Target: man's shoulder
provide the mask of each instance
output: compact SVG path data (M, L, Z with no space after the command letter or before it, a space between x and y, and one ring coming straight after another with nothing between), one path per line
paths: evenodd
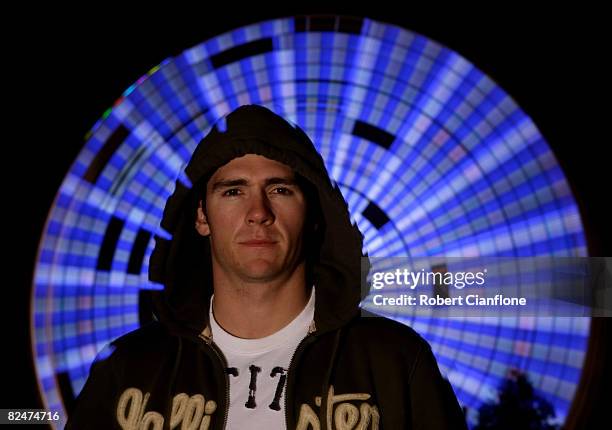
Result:
M124 334L113 341L117 345L149 340L151 338L158 338L166 335L166 331L162 324L157 321L153 321Z
M394 348L401 349L408 353L413 354L424 348L430 348L428 342L418 333L414 329L403 323L383 317L360 317L353 320L347 327L347 334L351 337L358 337L360 343L375 347Z
M350 330L357 330L365 334L375 334L396 337L414 342L424 342L424 339L412 328L406 324L389 318L377 316L369 316L365 317L358 317L351 321L348 326Z
M171 337L163 326L158 322L154 321L127 333L110 342L108 346L109 352L116 355L130 354L134 353L143 354L149 354L154 351L167 348L169 342L171 342Z

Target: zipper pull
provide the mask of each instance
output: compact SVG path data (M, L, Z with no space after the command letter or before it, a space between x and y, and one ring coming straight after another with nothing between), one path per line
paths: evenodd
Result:
M316 325L314 319L313 319L309 326L307 333L307 335L309 335L317 331Z
M207 325L203 331L199 334L198 335L199 338L203 340L206 344L210 346L213 340L212 332L209 325Z

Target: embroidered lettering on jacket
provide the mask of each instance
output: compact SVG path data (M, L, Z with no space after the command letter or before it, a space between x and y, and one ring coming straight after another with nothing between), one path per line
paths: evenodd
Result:
M330 386L327 398L326 428L332 430L379 430L380 415L377 406L364 402L372 396L366 393L351 393L334 395L334 387ZM308 404L302 404L297 425L296 430L321 430L321 424L317 415ZM315 398L315 404L320 407L322 401L320 395ZM350 402L363 401L358 407Z
M154 411L145 412L150 393L143 394L138 388L128 388L121 394L117 408L117 420L122 429L127 430L162 430L164 423L163 415ZM216 401L210 400L206 401L201 394L190 396L185 393L174 395L170 420L170 429L177 428L181 423L180 430L209 430L211 418L217 407Z

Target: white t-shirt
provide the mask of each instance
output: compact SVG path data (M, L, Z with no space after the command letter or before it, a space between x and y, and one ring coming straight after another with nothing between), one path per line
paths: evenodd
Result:
M212 307L212 298L209 313L210 323L213 340L227 358L230 386L230 405L227 426L229 430L260 429L286 429L284 408L286 384L286 376L292 356L301 340L305 337L313 320L315 304L315 290L313 286L310 298L306 306L298 316L286 326L270 336L258 339L244 339L233 336L220 327L213 316Z

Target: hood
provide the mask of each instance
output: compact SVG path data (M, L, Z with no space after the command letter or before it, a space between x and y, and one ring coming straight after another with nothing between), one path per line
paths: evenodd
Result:
M190 189L177 180L175 190L166 203L160 226L171 235L170 240L156 235L154 249L149 262L149 280L165 285L163 291L155 292L153 297L154 311L159 321L173 331L192 334L199 334L207 325L210 298L213 292L210 240L198 234L195 229L197 202L204 194L207 181L217 169L235 158L248 154L258 154L287 165L310 184L317 204L319 237L309 256L311 281L316 287L315 323L319 333L339 327L358 314L361 297L361 278L362 236L356 225L351 223L347 205L337 185L331 181L322 158L307 135L299 127L294 126L268 109L258 105L248 105L236 109L218 122L198 145L184 171L193 185Z

